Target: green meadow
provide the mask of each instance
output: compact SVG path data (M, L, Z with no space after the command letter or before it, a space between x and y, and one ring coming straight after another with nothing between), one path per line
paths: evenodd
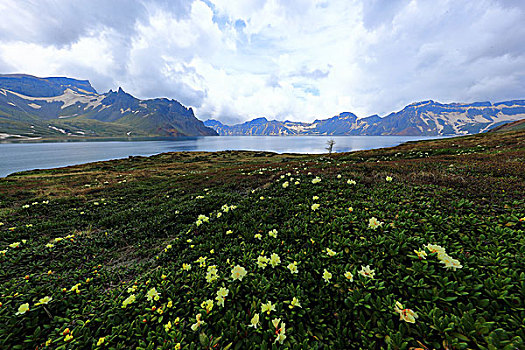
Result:
M525 348L525 131L406 143L394 148L328 155L300 155L257 152L180 152L14 174L0 180L0 348L5 349L498 349Z

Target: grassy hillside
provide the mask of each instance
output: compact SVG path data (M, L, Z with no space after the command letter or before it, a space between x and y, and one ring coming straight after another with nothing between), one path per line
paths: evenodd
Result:
M492 132L503 132L516 131L525 130L525 119L521 119L523 120L520 120L504 124L490 130Z
M325 156L283 155L260 152L174 153L15 174L0 181L0 348L119 349L337 349L421 348L426 349L522 349L525 336L525 249L525 131L408 143L394 148Z

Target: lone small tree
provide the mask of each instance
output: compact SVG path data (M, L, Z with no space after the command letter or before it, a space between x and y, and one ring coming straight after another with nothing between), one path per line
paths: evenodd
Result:
M326 149L328 152L330 156L333 150L333 147L335 143L336 142L332 139L331 139L327 141L327 145Z

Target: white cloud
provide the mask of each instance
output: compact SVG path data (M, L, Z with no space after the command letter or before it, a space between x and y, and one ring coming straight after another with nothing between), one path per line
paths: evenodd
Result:
M418 100L433 99L445 102L525 98L525 47L521 44L525 33L525 7L512 1L481 0L477 2L377 0L262 0L242 1L210 0L78 1L23 1L5 0L0 6L0 67L5 72L22 72L39 76L60 75L89 79L100 92L119 86L140 98L169 97L196 108L197 116L204 118L211 117L230 122L250 119L257 116L305 121L332 116L343 111L351 111L362 117L377 113L383 115Z

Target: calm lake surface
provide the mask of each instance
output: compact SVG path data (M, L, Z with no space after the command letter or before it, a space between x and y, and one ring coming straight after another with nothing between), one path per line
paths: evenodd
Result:
M129 156L147 156L165 152L184 151L208 151L241 150L269 151L280 153L326 153L325 149L327 141L331 139L335 140L334 152L345 152L395 146L408 141L436 138L440 137L402 136L290 136L286 137L272 136L207 136L165 140L136 141L72 142L18 143L0 143L0 177L4 177L9 174L25 170L53 168L65 166L112 159L125 158Z

